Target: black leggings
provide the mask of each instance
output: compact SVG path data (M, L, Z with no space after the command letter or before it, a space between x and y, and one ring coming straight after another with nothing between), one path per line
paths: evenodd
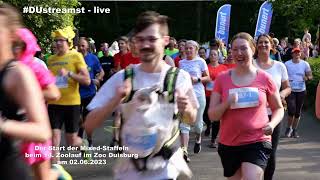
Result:
M277 147L279 143L281 128L281 123L280 123L274 128L272 136L272 149L269 160L268 161L267 166L264 173L264 180L272 180L276 166L276 155ZM271 119L271 116L269 116L269 119Z
M207 128L210 128L211 126L211 142L215 142L214 141L217 137L219 130L220 125L220 121L217 121L211 122L208 115L208 111L210 103L210 97L206 97L206 104L203 116L203 119L206 124Z
M78 132L78 136L82 138L83 138L84 129L82 125L85 121L85 119L89 112L86 108L93 98L95 96L91 96L86 98L81 99L81 103L80 108L82 117L82 121Z
M304 103L306 92L307 91L303 91L301 92L291 92L291 93L286 99L288 110L288 115L291 117L299 118L301 114L302 108Z

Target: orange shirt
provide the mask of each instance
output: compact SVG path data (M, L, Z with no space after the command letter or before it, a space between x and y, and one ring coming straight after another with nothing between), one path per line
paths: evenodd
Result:
M203 85L205 85L205 91L206 97L210 97L211 95L212 89L213 91L214 82L217 76L222 72L228 70L227 66L226 66L222 64L217 65L219 66L213 67L212 65L208 64L208 67L209 75L212 81Z

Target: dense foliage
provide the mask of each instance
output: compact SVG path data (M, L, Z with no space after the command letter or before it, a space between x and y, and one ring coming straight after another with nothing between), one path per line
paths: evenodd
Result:
M306 102L307 106L308 106L312 108L314 107L314 104L316 95L316 91L318 83L320 79L320 58L312 58L308 60L308 61L312 70L313 76L313 80L307 82L307 97Z
M74 18L75 14L69 14L65 13L57 14L58 13L47 14L41 13L43 14L33 13L27 13L23 14L22 13L24 24L28 27L33 31L41 45L44 49L48 48L50 43L49 41L51 37L51 32L56 29L69 25L73 27L74 25ZM23 7L31 6L63 8L69 8L78 6L78 0L8 0L4 1L13 5L18 8L23 13Z
M80 35L88 36L94 38L97 43L104 41L111 42L119 36L127 34L133 26L137 15L143 11L148 10L155 10L170 17L170 34L178 39L183 38L194 39L203 43L214 37L216 14L217 10L224 4L228 3L232 5L231 12L230 34L229 39L238 32L244 31L253 34L255 29L259 8L263 1L257 0L227 0L223 1L219 0L209 1L157 1L139 1L125 1L81 1L81 5L77 0L5 0L17 7L22 11L23 6L62 7L84 7L91 10L95 6L110 8L110 13L100 14L89 13L74 15L76 14L23 14L24 22L26 26L32 29L39 39L42 46L48 45L47 39L50 39L50 32L55 29L67 25L73 25L80 30ZM271 27L271 31L279 38L289 36L289 38L302 37L304 28L309 27L314 43L317 26L320 22L319 16L320 0L296 0L292 1L282 0L272 0L274 11Z

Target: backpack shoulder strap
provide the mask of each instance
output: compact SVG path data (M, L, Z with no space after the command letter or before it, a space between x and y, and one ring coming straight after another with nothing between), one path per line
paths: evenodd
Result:
M133 67L127 67L124 71L124 81L130 78L131 85L133 85L134 72ZM129 96L127 96L123 102L125 103L130 101L132 98L134 93L133 89L132 89Z
M166 56L168 55L164 55L163 58L163 60L166 60Z
M179 72L179 68L174 67L170 67L170 68L167 72L164 81L163 92L168 92L168 95L169 99L168 99L170 103L174 103L175 101L175 95L174 97L175 87L176 83L178 74Z

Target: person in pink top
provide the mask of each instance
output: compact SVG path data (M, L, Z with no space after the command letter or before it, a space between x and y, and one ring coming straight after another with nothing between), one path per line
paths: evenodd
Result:
M56 100L60 98L60 92L55 83L55 78L49 70L45 68L42 64L34 60L34 56L36 52L40 50L35 37L31 31L26 28L20 28L16 30L16 34L19 39L15 44L13 49L13 53L16 59L29 67L33 72L42 90L43 95L45 100ZM49 147L52 145L51 138L44 143L39 143L26 141L21 144L21 153L22 153L25 161L30 165L31 165L34 172L36 178L40 180L45 179L54 179L58 176L55 172L51 172L51 167L50 158L51 151ZM28 157L24 156L25 153L30 154L42 154L38 157ZM48 173L53 173L50 175L48 177ZM35 147L42 147L38 148Z
M35 37L31 31L26 28L19 28L16 33L20 41L16 42L16 43L13 49L13 52L16 58L24 64L31 68L35 75L42 89L44 96L45 100L48 101L58 100L60 97L60 92L56 85L55 84L55 78L49 70L44 67L43 66L43 65L34 60L34 56L36 52L40 50Z
M218 151L224 170L224 176L230 179L263 179L263 174L269 158L272 149L271 144L271 135L273 130L283 117L284 112L279 93L275 84L270 76L265 72L254 67L253 62L253 55L255 51L255 44L253 38L247 33L239 33L233 37L231 44L232 57L236 63L235 68L221 74L216 78L214 88L212 93L208 115L211 120L220 120L220 134ZM269 121L266 107L268 103L272 113L271 121Z

